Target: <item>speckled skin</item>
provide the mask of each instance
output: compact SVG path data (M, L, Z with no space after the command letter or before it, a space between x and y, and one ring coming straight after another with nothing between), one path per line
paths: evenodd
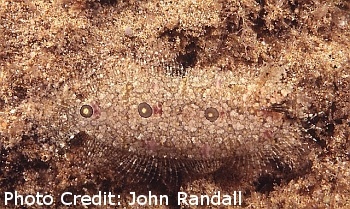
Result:
M150 69L143 62L136 62L132 59L115 57L121 61L110 70L101 69L90 77L82 78L78 81L72 80L65 82L54 94L54 101L35 97L30 98L39 100L24 104L22 110L26 110L25 115L33 119L41 117L46 117L41 123L47 128L46 137L58 144L68 142L78 134L84 132L90 137L85 148L90 160L94 160L104 155L115 155L113 162L118 165L118 157L121 162L136 159L143 161L147 170L156 167L160 170L163 168L173 170L186 170L183 172L205 173L212 172L225 164L234 165L239 158L247 166L254 166L258 172L269 161L277 159L291 167L298 163L297 159L302 151L301 128L297 118L292 118L295 102L291 88L292 83L288 83L278 89L272 89L269 84L279 81L284 72L276 72L268 79L263 76L248 75L249 80L242 79L231 71L220 71L214 68L202 69L192 69L185 77L171 76L167 74L164 66ZM138 112L138 105L143 102L148 103L153 109L153 115L148 118L141 117ZM215 107L219 113L219 117L214 123L206 119L204 112L207 107ZM80 113L80 108L86 104L91 106L94 112L91 118L83 117ZM134 170L124 165L117 166L121 170ZM34 113L33 108L40 109L40 105L46 106L40 111ZM281 108L273 108L279 103ZM268 68L261 68L264 73ZM174 166L175 161L181 164ZM171 161L172 166L166 165ZM160 175L161 171L154 175Z
M71 108L66 112L71 135L84 131L99 140L113 143L117 147L134 153L152 155L159 157L184 158L202 159L207 158L220 158L229 156L237 152L242 152L246 146L255 147L258 151L262 147L270 149L275 146L282 146L288 137L288 143L297 143L300 133L298 125L284 118L283 113L279 113L269 109L268 103L259 101L252 102L251 96L257 94L259 90L252 87L257 83L251 83L248 87L239 84L231 72L219 73L214 70L205 70L191 73L184 78L168 76L159 72L148 72L139 65L130 65L129 69L117 66L112 72L100 73L105 78L98 81L93 81L89 84L90 90L86 90L86 99L77 99L73 93L70 100L64 100ZM138 104L146 102L153 107L153 115L149 118L142 118L137 111ZM220 113L219 119L212 123L205 118L204 110L209 107L216 107ZM79 113L79 109L84 103L92 106L95 114L90 118L84 118ZM153 74L156 76L146 77L144 72ZM157 106L161 111L156 112Z
M271 83L280 81L285 71L275 72L271 77L250 75L248 71L243 80L232 71L220 71L216 68L200 69L191 69L185 77L167 75L165 65L149 69L145 63L126 58L114 58L120 59L119 64L110 68L111 70L100 69L91 76L83 78L78 81L72 80L66 82L54 93L53 98L47 100L34 96L20 108L24 115L31 120L41 117L42 130L45 130L44 136L58 144L69 142L76 135L83 132L93 139L86 144L86 153L93 159L100 155L110 155L111 152L124 154L114 156L131 162L132 158L144 160L146 170L155 167L169 169L164 160L176 160L185 164L172 167L173 170L185 169L185 172L203 173L212 172L225 164L234 165L239 158L247 166L254 166L258 172L269 161L278 159L290 167L299 163L297 159L302 151L301 128L298 118L293 113L293 108L297 103L291 90L292 83L287 83L278 89L271 88ZM138 105L143 102L149 103L153 110L153 114L148 118L141 117L138 111ZM216 108L220 114L218 118L214 123L205 118L204 111L210 107ZM93 115L89 118L83 117L80 113L80 108L84 105L90 105L93 109ZM262 72L268 72L268 67L258 69ZM120 170L131 169L121 165ZM198 167L192 164L198 162ZM34 109L40 110L35 113Z

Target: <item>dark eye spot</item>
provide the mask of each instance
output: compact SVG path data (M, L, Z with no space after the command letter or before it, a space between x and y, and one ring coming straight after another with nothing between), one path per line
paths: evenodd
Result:
M218 113L217 109L210 107L206 109L204 114L205 114L206 119L210 121L211 122L213 122L217 120L219 116L219 111Z
M93 108L89 105L83 105L80 109L80 113L82 117L88 118L92 116L93 114Z
M150 105L144 102L142 103L140 103L138 107L138 111L140 116L144 118L147 118L151 116L153 112L153 111Z

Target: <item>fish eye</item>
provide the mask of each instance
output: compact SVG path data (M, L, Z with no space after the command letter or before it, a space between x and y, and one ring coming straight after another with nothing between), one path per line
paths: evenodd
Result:
M219 116L219 113L217 109L212 107L210 107L206 109L204 113L205 116L207 120L210 120L208 121L213 122L217 120Z
M89 118L93 115L93 108L89 105L82 105L82 107L80 109L80 114L82 117Z
M153 111L150 105L144 102L142 104L141 102L138 106L138 112L141 117L146 118L150 117L152 115Z

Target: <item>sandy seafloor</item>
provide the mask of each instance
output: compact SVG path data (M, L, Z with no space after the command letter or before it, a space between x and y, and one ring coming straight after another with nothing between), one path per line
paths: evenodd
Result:
M225 173L208 174L194 179L183 181L179 190L192 194L213 194L218 191L228 194L241 188L244 192L242 208L350 208L350 185L350 143L350 2L345 0L326 1L314 0L265 0L249 1L211 0L207 1L193 0L174 1L136 0L123 1L103 0L62 0L14 1L0 0L0 166L0 207L5 208L3 198L6 191L18 191L23 194L43 193L56 194L63 191L94 192L94 185L104 186L122 194L122 208L232 208L224 206L129 206L125 203L130 199L129 191L143 192L154 189L158 194L165 190L157 185L139 185L135 183L126 183L122 186L105 186L104 179L81 175L80 170L67 162L76 155L62 155L58 146L65 143L51 140L64 129L48 134L44 125L50 124L46 114L52 114L50 121L57 117L44 105L55 102L54 92L72 78L79 86L79 81L84 81L86 75L99 77L99 71L121 64L120 57L133 57L136 62L143 62L146 67L182 66L189 72L202 68L223 71L232 71L235 76L249 81L254 73L263 80L273 81L275 74L286 73L287 79L268 82L284 96L296 91L300 101L295 114L306 119L303 127L306 131L304 139L310 152L304 159L310 161L310 166L303 171L296 171L292 177L285 178L286 175L256 178L248 182L223 178ZM169 73L173 76L184 76L183 69ZM93 178L93 185L83 184L85 178ZM41 97L46 99L41 106L32 105L33 100L39 104ZM47 208L66 208L59 204ZM40 208L34 206L16 208ZM288 86L287 90L280 86ZM78 86L68 86L73 89ZM110 208L103 206L95 208ZM6 208L16 207L11 205Z

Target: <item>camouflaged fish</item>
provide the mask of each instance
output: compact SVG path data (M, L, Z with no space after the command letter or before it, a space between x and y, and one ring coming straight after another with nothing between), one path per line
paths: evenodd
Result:
M276 72L269 77L252 75L243 77L233 71L221 71L215 68L192 69L184 76L170 76L171 67L149 68L142 62L136 62L130 58L114 58L120 60L115 66L97 70L76 79L67 79L46 98L39 95L33 95L13 112L9 111L6 116L8 125L19 123L11 120L11 114L19 113L27 121L36 121L42 131L42 136L58 144L68 142L82 132L88 136L83 145L84 165L88 166L92 165L98 168L106 167L120 173L136 174L137 177L144 176L149 179L158 178L168 178L175 182L177 175L211 173L222 167L234 167L242 164L250 172L260 172L270 161L277 161L290 167L297 166L303 151L301 127L299 121L291 116L297 102L293 94L293 83L276 85L284 74L283 70ZM10 128L1 129L1 135L10 138ZM260 69L263 73L268 67Z

